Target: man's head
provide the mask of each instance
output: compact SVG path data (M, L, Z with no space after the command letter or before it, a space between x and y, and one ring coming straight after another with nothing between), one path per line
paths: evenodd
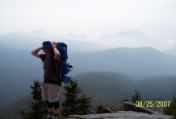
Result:
M41 48L46 49L51 49L52 47L52 45L50 41L44 41L42 45L44 46Z
M50 41L44 41L42 45L44 46L42 48L46 55L51 55L52 51L52 45Z

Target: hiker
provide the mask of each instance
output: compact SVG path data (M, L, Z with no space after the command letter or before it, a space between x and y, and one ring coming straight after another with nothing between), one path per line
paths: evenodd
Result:
M46 102L48 106L48 112L47 119L57 119L59 115L60 111L59 100L59 86L60 84L58 83L60 79L60 75L57 73L59 69L58 70L56 64L57 66L59 59L60 61L60 53L56 47L56 43L52 43L49 41L45 41L44 43L43 41L43 46L36 49L32 51L32 55L33 55L38 58L39 58L43 61L44 65L43 67L44 69L44 82L42 86L42 100L46 101ZM45 54L39 54L39 50L40 51L43 50Z

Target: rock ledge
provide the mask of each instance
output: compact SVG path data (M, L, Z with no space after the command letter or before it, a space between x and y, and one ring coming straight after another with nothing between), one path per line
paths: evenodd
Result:
M71 115L66 119L174 119L173 116L158 114L152 114L152 115L150 114L138 112L128 111L119 111L115 113L110 113L98 114L82 115Z

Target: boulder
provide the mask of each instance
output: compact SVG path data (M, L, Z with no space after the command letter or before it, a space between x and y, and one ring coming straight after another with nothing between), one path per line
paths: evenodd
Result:
M125 111L129 111L142 112L150 114L155 114L158 113L148 108L142 107L137 107L136 104L135 104L131 102L126 102L122 103L124 104L124 109Z
M102 113L113 113L113 111L109 108L104 108L102 111Z

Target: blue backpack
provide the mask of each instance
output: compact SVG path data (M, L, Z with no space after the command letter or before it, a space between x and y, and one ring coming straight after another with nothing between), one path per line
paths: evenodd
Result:
M71 70L71 68L74 68L68 63L67 62L68 57L67 50L67 45L66 44L62 42L58 42L56 46L60 53L61 54L60 61L58 64L58 69L60 69L61 81L61 82L65 83L69 83L71 81L71 77L68 77L67 75Z

